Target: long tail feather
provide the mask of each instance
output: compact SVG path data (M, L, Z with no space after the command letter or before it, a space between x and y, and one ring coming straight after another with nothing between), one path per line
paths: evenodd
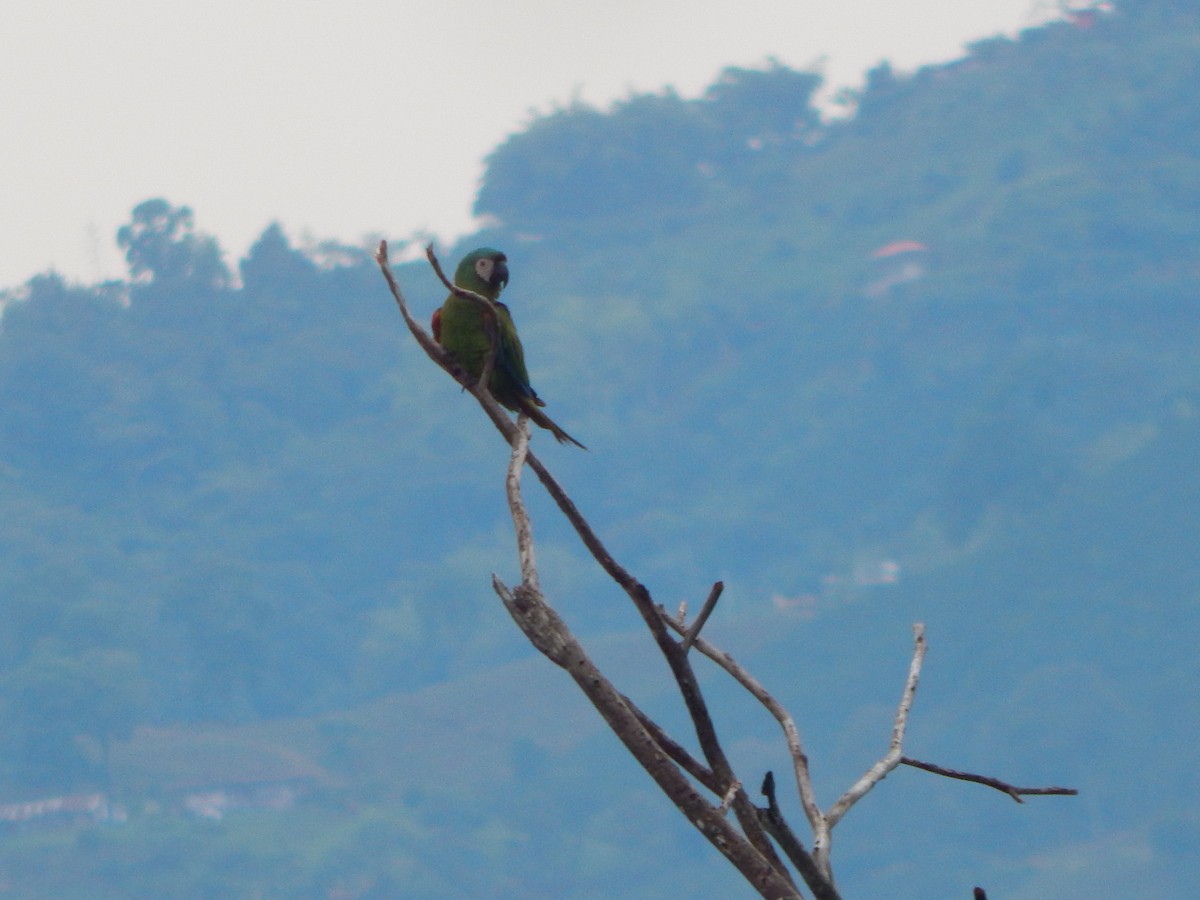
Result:
M545 413L537 406L532 403L526 403L522 405L529 418L541 427L551 432L558 442L565 444L569 443L587 451L588 448L569 434L559 426Z

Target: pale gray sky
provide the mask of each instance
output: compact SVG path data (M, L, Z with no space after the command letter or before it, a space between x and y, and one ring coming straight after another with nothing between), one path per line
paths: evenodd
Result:
M486 154L533 115L578 97L602 106L631 92L673 86L685 96L697 96L725 65L759 66L770 56L799 69L819 63L832 87L859 83L865 70L886 58L900 71L957 57L967 41L1032 25L1055 7L1049 0L805 0L609 0L585 3L550 0L404 2L400 0L190 0L0 0L0 289L53 267L71 280L89 282L125 274L113 237L136 203L157 195L194 208L198 228L217 237L233 265L271 220L279 220L293 240L334 238L354 244L373 232L398 240L424 228L448 237L471 229L470 208Z

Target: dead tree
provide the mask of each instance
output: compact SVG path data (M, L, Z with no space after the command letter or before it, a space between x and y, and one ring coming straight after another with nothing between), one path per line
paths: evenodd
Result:
M799 730L789 712L736 660L700 635L724 587L715 583L696 617L688 623L686 604L673 615L654 602L648 589L615 560L559 483L529 447L528 424L523 415L514 422L485 388L495 355L495 343L478 380L465 374L413 317L388 263L386 242L381 242L375 256L408 328L427 355L472 394L512 449L505 487L516 536L521 582L512 588L493 575L493 588L533 646L572 677L626 748L694 827L731 862L761 896L773 900L804 897L782 853L815 899L838 899L831 859L831 830L857 802L900 764L952 778L977 782L1007 793L1018 802L1032 794L1076 794L1068 788L1020 788L994 778L957 771L903 756L903 741L926 650L924 625L914 624L914 648L886 752L826 810L817 803ZM629 597L670 668L695 731L700 758L669 735L601 672L555 610L547 603L540 586L530 520L522 497L521 476L526 466L533 471L597 563ZM757 806L729 762L692 665L692 649L713 661L762 705L781 727L792 762L792 775L811 836L807 845L792 830L777 801L774 773L766 772L759 789L767 805ZM494 316L490 300L449 283L430 246L425 255L448 290L481 304Z

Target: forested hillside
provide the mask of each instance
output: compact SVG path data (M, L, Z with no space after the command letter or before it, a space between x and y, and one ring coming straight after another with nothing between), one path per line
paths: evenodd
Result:
M823 118L812 102L820 77L777 65L724 71L701 98L638 94L605 111L574 104L535 119L492 152L476 204L488 227L441 252L444 263L483 243L506 250L513 277L505 296L521 329L534 383L556 419L591 448L587 454L536 436L536 445L615 552L666 606L699 602L717 577L729 588L708 630L790 704L808 741L825 803L884 750L914 620L926 621L932 648L910 731L913 754L1027 783L1072 783L1082 797L1016 804L911 772L896 773L844 825L834 854L845 896L966 896L977 882L1005 897L1184 896L1200 877L1198 795L1190 768L1200 731L1197 522L1200 442L1200 9L1186 0L1129 0L1021 34L978 42L962 60L904 75L879 66L842 119ZM4 293L0 335L0 638L0 803L97 791L128 819L90 828L16 826L0 855L0 881L25 896L192 896L731 896L739 884L601 733L594 716L524 644L490 589L490 573L515 571L502 487L507 450L470 400L411 344L367 249L332 245L294 246L275 224L233 265L176 198L141 202L117 237L131 265L128 281L75 286L50 273ZM541 497L530 498L547 594L650 711L672 722L675 707L624 600L597 575ZM784 767L783 741L732 693L717 722L750 769ZM215 824L187 813L187 795L283 784L295 799L278 809L248 801ZM397 274L422 316L444 296L425 264L405 264Z

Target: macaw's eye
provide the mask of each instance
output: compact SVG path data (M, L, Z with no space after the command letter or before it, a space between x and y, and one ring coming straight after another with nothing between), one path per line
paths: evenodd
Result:
M477 261L475 265L476 271L485 282L489 280L493 271L494 263L491 259L485 258Z

